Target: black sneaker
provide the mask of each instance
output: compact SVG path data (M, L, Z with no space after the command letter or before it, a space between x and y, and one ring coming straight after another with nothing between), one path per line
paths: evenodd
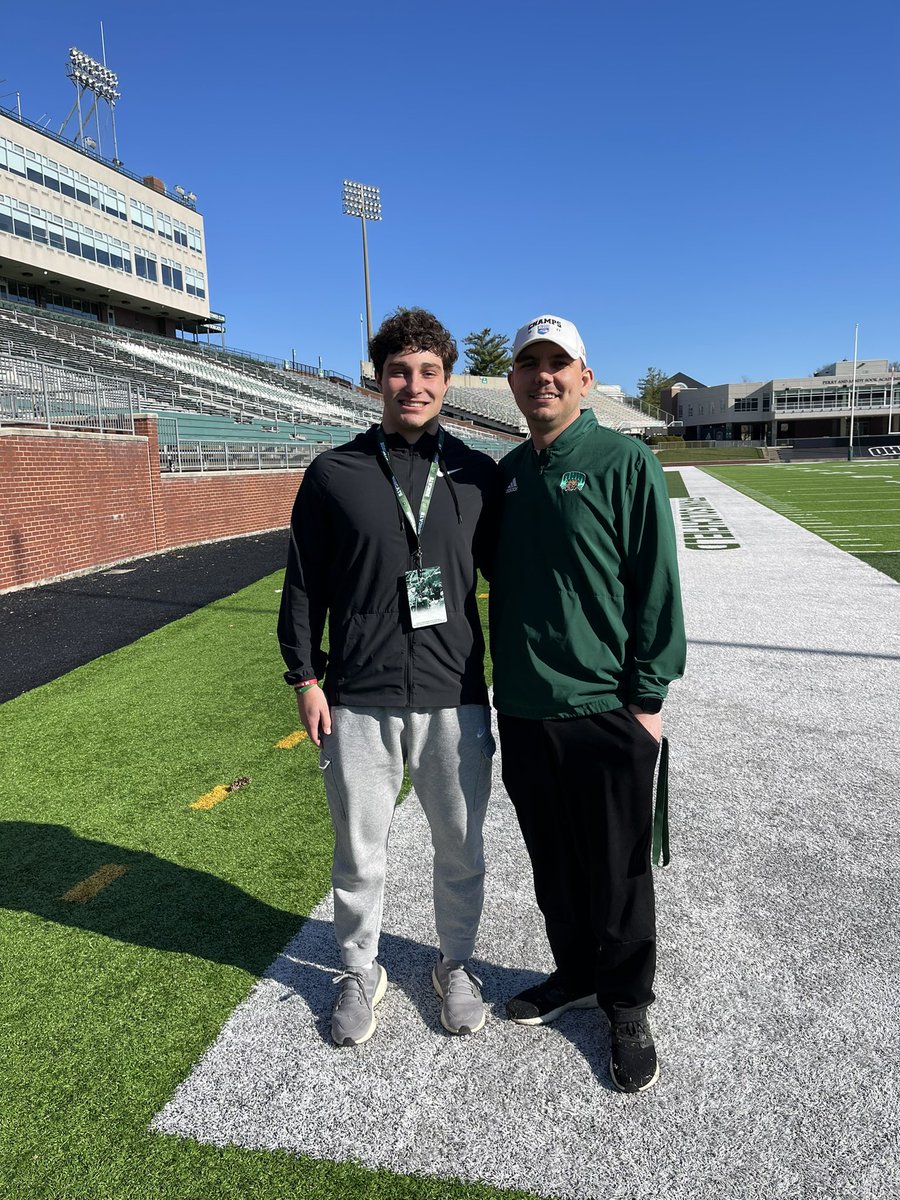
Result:
M545 981L524 991L506 1003L506 1013L514 1022L525 1025L549 1024L566 1011L575 1008L598 1008L597 994L586 994L580 989L575 989L561 981L559 973L554 971Z
M626 1093L637 1093L650 1089L659 1079L659 1068L655 1046L646 1010L642 1010L634 1020L611 1021L611 1043L610 1074L616 1089Z

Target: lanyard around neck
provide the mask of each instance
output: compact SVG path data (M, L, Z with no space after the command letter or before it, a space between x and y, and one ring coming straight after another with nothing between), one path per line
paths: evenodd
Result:
M416 565L420 567L422 562L421 534L425 523L439 469L439 464L443 446L444 436L444 429L439 427L437 447L431 463L417 518L413 514L411 506L394 473L384 438L383 431L379 430L378 439L379 451L386 465L398 504L416 540Z

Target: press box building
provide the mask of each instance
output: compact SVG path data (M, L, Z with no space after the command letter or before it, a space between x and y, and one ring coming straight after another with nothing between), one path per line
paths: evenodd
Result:
M195 209L195 198L181 189L170 192L158 178L136 176L84 146L47 131L11 112L0 111L0 299L29 304L118 326L166 336L220 331L224 318L210 311L203 219Z

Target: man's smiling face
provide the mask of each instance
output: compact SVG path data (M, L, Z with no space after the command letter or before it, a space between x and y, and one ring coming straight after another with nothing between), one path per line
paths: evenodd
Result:
M416 441L422 432L437 432L441 407L449 385L441 358L432 351L405 350L387 357L378 381L384 404L382 426L386 433L399 433L411 442Z
M531 432L548 443L579 416L581 399L586 395L593 381L593 372L583 364L582 359L575 359L561 347L551 341L537 341L527 346L519 353L507 377L517 405L524 416Z

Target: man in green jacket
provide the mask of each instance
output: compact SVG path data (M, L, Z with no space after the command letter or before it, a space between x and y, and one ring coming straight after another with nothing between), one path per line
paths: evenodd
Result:
M501 461L504 494L497 556L491 583L491 645L504 783L514 805L533 868L535 891L557 968L548 978L507 1002L507 1015L521 1024L546 1024L568 1009L601 1007L610 1021L611 1078L620 1091L641 1092L656 1083L660 1069L646 1011L655 998L656 930L651 861L653 783L662 732L661 708L670 682L684 673L685 645L674 531L663 471L643 443L605 428L580 404L594 382L581 337L572 322L549 314L526 323L515 336L509 383L532 436Z

